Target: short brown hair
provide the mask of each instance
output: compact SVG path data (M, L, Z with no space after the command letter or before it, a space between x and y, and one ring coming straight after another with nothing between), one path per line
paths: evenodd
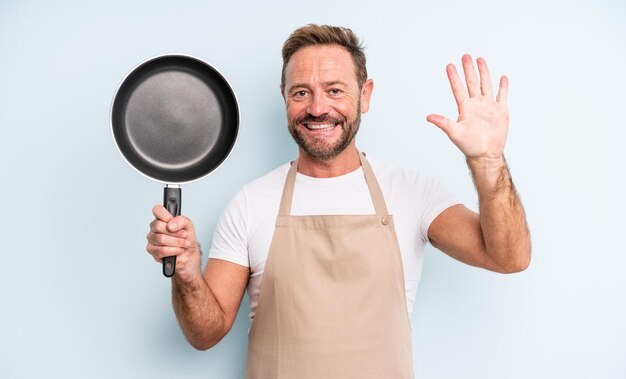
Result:
M282 49L282 54L283 62L281 78L281 88L284 88L285 80L285 69L292 55L302 48L315 45L329 45L336 44L345 48L350 54L355 65L356 77L359 88L361 89L367 78L366 60L363 47L357 36L349 28L326 25L309 24L295 30L288 38L285 42Z

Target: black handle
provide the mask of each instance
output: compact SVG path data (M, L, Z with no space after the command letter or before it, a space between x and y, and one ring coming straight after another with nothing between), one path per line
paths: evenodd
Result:
M164 189L164 196L163 205L173 216L177 216L181 214L182 191L180 187L167 187L167 185ZM163 268L163 272L164 276L171 277L175 274L176 256L171 256L163 258L162 262Z

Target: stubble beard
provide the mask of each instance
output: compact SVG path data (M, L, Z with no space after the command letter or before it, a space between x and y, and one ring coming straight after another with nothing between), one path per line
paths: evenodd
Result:
M310 156L315 159L323 161L327 161L336 157L348 147L356 135L359 128L361 119L360 110L360 99L359 99L356 110L355 118L352 122L348 122L345 117L341 116L337 117L332 117L327 114L317 117L307 114L305 116L295 119L292 123L288 125L288 129L295 142ZM340 138L334 144L330 145L326 144L321 138L316 138L312 140L305 139L297 125L307 122L329 123L327 122L338 123L342 130Z

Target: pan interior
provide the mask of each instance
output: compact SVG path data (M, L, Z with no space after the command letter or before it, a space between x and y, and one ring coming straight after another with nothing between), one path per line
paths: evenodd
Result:
M151 178L164 182L173 183L192 181L206 175L218 167L227 156L235 142L238 126L238 111L235 96L223 77L210 66L201 61L186 56L165 56L147 62L135 69L120 86L113 105L112 120L114 135L121 152L131 165Z
M191 166L196 163L211 151L215 144L222 124L220 107L215 95L200 79L186 72L168 71L151 76L139 84L128 99L125 121L129 140L139 155L156 165L174 169L180 169Z

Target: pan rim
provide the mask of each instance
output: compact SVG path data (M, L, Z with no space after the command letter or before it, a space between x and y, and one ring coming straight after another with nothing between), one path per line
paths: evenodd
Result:
M182 53L166 53L151 57L134 66L123 78L119 83L115 91L111 102L109 114L109 125L114 144L119 153L127 164L140 174L149 179L164 184L180 185L192 183L201 180L219 169L229 158L236 147L239 136L241 121L241 115L238 98L231 84L222 73L215 67L202 59L190 54ZM181 57L195 60L207 66L216 72L222 78L232 94L235 101L235 107L237 111L237 132L230 148L226 155L217 166L200 176L191 180L181 181L165 181L151 176L143 172L129 161L120 148L117 140L115 136L113 121L113 108L120 89L129 77L138 69L148 63L158 59L166 58L168 57Z

